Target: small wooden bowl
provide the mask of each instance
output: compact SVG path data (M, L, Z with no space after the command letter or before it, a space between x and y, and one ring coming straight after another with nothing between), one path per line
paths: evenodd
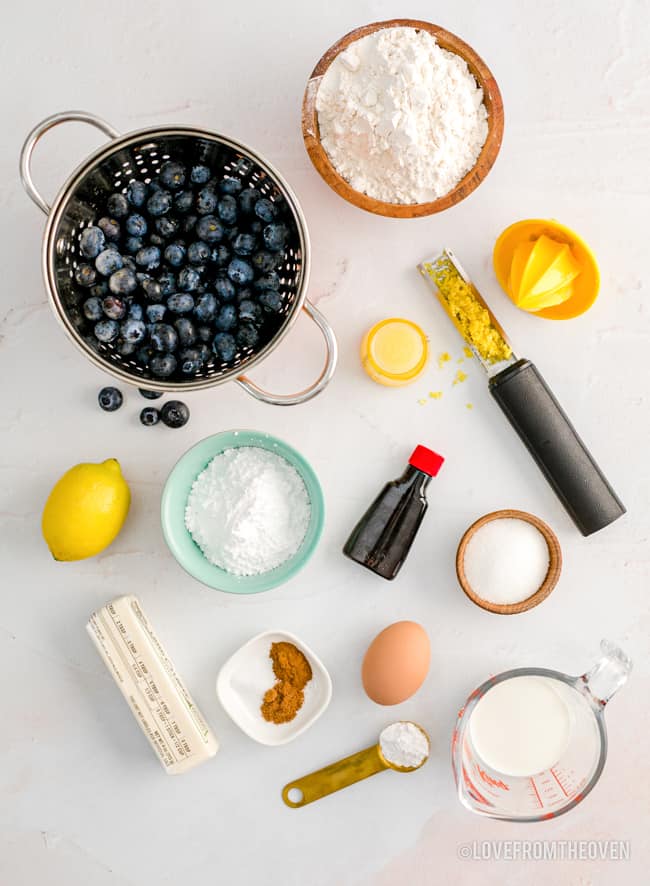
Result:
M338 194L351 203L369 212L396 218L415 218L437 213L458 203L475 190L491 169L499 152L503 136L504 118L502 98L494 76L478 54L458 37L438 26L424 21L407 19L394 19L388 21L373 23L356 29L347 34L326 51L312 72L304 94L302 112L302 128L305 145L313 164L326 183ZM321 79L338 54L348 48L350 44L381 28L410 27L426 31L433 35L441 47L462 57L482 89L488 116L488 136L475 165L450 192L434 201L414 204L397 204L380 201L354 189L335 169L321 143L316 105L316 98Z
M520 613L535 607L549 595L559 580L562 564L561 548L557 536L545 522L530 513L517 510L504 509L486 514L471 525L463 535L459 544L456 557L456 571L459 582L464 592L476 605L490 612L507 615ZM549 568L543 583L534 594L522 601L510 604L493 603L482 598L476 594L468 582L465 572L464 560L466 547L470 540L479 529L492 520L510 518L526 521L536 527L546 540L549 553Z

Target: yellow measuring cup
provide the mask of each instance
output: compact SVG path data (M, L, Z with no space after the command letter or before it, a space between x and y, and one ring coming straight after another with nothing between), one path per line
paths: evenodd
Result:
M377 744L287 784L282 791L282 798L285 804L293 808L301 807L387 769L392 769L399 772L411 772L420 768L428 759L430 748L430 740L426 731L420 726L410 721L400 721L392 724L382 731ZM392 728L394 731L397 726L416 734L412 730L417 730L419 734L418 750L412 757L413 765L400 765L387 757L389 744L383 740Z

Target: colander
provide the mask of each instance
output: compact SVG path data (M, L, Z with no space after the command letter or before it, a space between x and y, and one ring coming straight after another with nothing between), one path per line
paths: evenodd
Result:
M207 131L183 126L143 129L122 135L101 118L83 111L70 111L50 116L37 125L27 137L20 158L21 177L27 194L48 217L43 240L42 265L46 288L55 316L72 342L95 365L125 383L165 392L200 390L234 380L258 400L275 405L294 405L307 401L321 392L332 378L337 360L337 346L334 332L322 314L306 298L310 266L310 247L305 218L295 195L281 174L251 149L227 137ZM149 182L169 157L189 163L205 163L227 175L240 177L245 188L253 185L272 201L284 198L291 214L287 222L290 233L283 264L279 270L283 303L276 327L255 348L239 349L233 362L223 363L216 356L195 376L182 380L158 379L130 358L121 356L112 344L98 344L86 334L78 304L79 298L74 282L74 270L82 260L78 251L78 233L104 213L106 197L116 191L125 191L130 181L137 179ZM322 372L313 384L296 394L276 395L263 390L243 373L262 361L282 340L296 320L301 309L314 321L325 339L327 354ZM50 206L36 188L31 173L31 159L35 145L47 131L56 126L71 121L88 123L109 137L110 142L89 156L70 176Z

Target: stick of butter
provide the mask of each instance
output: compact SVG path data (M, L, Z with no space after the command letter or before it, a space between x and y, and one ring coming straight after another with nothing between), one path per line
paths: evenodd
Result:
M116 598L93 614L87 623L87 631L167 773L180 774L213 757L218 749L218 742L193 701L145 616L137 597L130 595Z

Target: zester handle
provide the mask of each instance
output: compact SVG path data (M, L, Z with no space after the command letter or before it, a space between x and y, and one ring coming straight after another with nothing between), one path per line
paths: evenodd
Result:
M536 368L530 361L523 359L490 379L491 393L526 446L582 534L587 536L605 527L625 513L625 508L580 438L560 405Z

